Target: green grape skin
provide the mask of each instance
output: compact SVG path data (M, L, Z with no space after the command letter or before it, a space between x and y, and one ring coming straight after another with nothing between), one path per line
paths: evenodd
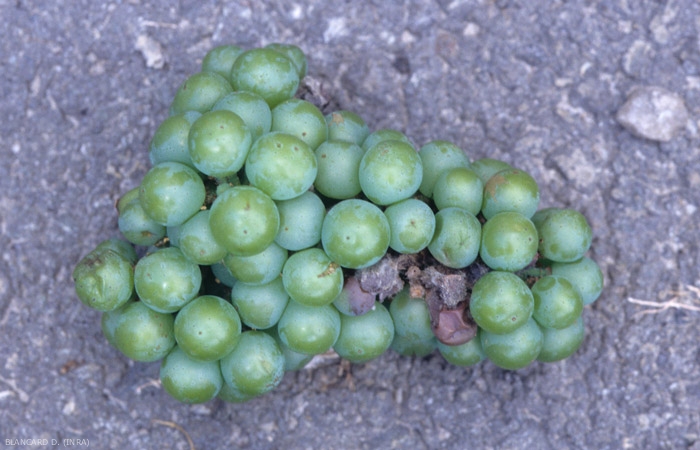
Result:
M389 311L394 324L396 334L407 338L413 342L427 342L435 339L431 325L430 315L426 301L422 298L415 298L411 297L409 288L405 287L402 291L395 295L389 306Z
M272 123L272 114L269 106L265 100L258 95L251 92L241 91L237 91L229 94L222 98L213 105L212 111L227 110L239 116L244 122L250 131L253 142L266 133L270 131Z
M188 136L188 146L190 158L197 169L208 176L222 178L236 174L243 167L252 143L252 135L245 123L238 115L230 111L223 109L214 111L205 112L192 124Z
M233 351L220 360L222 374L225 382L234 390L246 396L259 396L271 391L280 383L284 375L284 368L285 360L281 350L273 337L263 331L249 330L242 333Z
M323 249L332 260L341 266L352 269L360 269L374 264L382 258L388 249L390 238L390 227L385 215L375 204L359 199L348 199L338 203L329 210L323 222L321 238Z
M328 139L328 128L324 116L318 108L310 102L296 98L291 98L279 104L271 110L272 116L272 120L271 131L276 131L296 136L307 144L312 151Z
M204 203L206 192L202 179L192 168L177 162L163 162L152 167L145 175L139 187L139 200L143 209L155 222L165 226L175 226L180 225L199 211Z
M303 354L292 350L283 343L280 338L276 327L272 327L265 330L264 331L274 338L279 346L285 358L285 363L284 368L285 372L300 370L308 364L312 359L314 355Z
M389 247L398 253L407 254L417 253L426 248L431 241L433 237L436 226L436 221L435 216L431 208L424 202L417 199L409 198L393 204L386 208L384 212L390 227L390 240Z
M291 60L284 55L273 49L265 48L254 48L244 52L237 58L232 67L230 78L231 83L235 91L249 91L261 96L271 108L288 99L293 97L298 88L300 80L297 68Z
M115 205L118 214L121 214L124 209L133 202L138 200L139 194L139 186L131 189L125 193L116 201Z
M597 263L589 257L583 257L580 260L568 263L551 263L551 269L552 275L561 276L565 278L577 289L581 296L584 306L591 304L598 299L603 289L604 283L603 273Z
M216 283L220 283L227 287L231 288L235 285L237 281L233 275L227 267L222 263L224 262L220 262L211 265L210 267Z
M279 214L275 203L267 194L252 186L234 186L221 193L212 204L209 222L212 233L217 242L233 255L240 256L250 256L260 253L273 243L279 229Z
M221 389L217 395L218 398L228 403L233 403L238 404L246 402L258 396L244 394L238 390L232 387L226 382L224 381Z
M321 144L315 151L315 156L317 160L317 176L314 183L315 190L329 198L342 200L352 198L358 195L362 190L359 178L360 163L364 155L364 149L353 143L344 141L330 140Z
M542 257L551 261L564 263L577 261L583 257L590 247L592 239L592 231L584 216L580 212L570 209L563 209L555 208L536 212L535 216L543 215L532 222L536 225L539 236L539 252Z
M127 260L133 265L138 261L138 256L132 244L124 240L117 238L110 238L104 240L97 245L95 249L96 251L100 251L103 249L109 249L114 251L123 257Z
M437 346L438 350L445 360L451 364L462 367L472 366L477 364L486 359L486 356L481 345L480 332L477 332L477 336L463 344L453 346L444 344L438 341Z
M210 210L204 210L197 213L182 225L179 229L177 246L188 259L198 265L210 265L222 261L227 253L226 249L219 244L215 239L210 229L209 222Z
M434 235L429 245L428 249L432 256L445 266L457 269L467 267L475 261L478 255L481 241L481 225L474 215L461 208L450 207L437 212L435 216L436 223Z
M288 304L277 325L277 332L282 343L295 352L308 355L314 355L324 353L334 346L338 338L341 328L340 314L332 305L318 306L307 306L290 299Z
M543 346L543 334L534 319L530 318L525 324L506 334L496 334L483 330L480 335L482 347L488 359L500 368L508 370L517 370L525 367L537 359Z
M479 253L483 261L492 269L504 271L518 271L529 265L537 254L538 244L538 235L534 224L524 216L516 212L501 212L490 218L482 227L481 242Z
M174 336L174 319L172 314L160 313L153 310L140 301L132 301L115 310L104 312L102 319L103 333L111 344L124 355L133 360L143 362L152 362L160 360L165 357L176 344Z
M534 309L534 301L533 294L523 280L511 272L491 271L479 279L473 286L469 307L472 317L481 328L492 334L506 334L512 332L525 324L532 316Z
M310 248L295 253L288 258L284 265L282 272L282 279L284 287L291 299L305 306L321 306L330 305L340 293L343 287L343 270L327 256L324 251L318 248Z
M359 174L359 179L362 191L369 200L378 205L389 205L410 197L418 191L423 177L423 168L420 156L411 145L401 141L387 140L374 145L366 151L360 163Z
M191 358L180 348L176 346L162 361L160 369L160 376L161 384L166 392L175 399L182 403L191 404L205 403L215 398L220 391L224 382L218 361L199 361Z
M188 137L189 131L192 125L202 114L193 110L167 117L157 128L149 144L149 159L152 166L162 162L178 162L188 166L194 168L192 161L189 154L188 143Z
M537 358L538 361L545 362L554 362L562 360L569 357L579 349L585 337L585 331L583 319L580 315L575 322L566 328L560 329L553 329L540 327L543 337L543 343L542 348Z
M366 151L377 144L383 141L392 140L400 141L410 145L413 145L408 137L403 133L397 130L384 128L377 130L369 134L362 143L361 146L364 151Z
M466 210L475 216L479 214L483 198L483 183L476 173L468 167L457 167L444 170L435 182L432 192L432 198L437 209L440 210L450 207L458 207Z
M322 200L310 190L293 199L275 202L280 216L280 226L275 242L282 247L291 251L302 250L316 245L320 242L322 225L326 214L326 209Z
M411 357L417 357L421 358L430 355L437 347L438 340L434 336L425 340L418 340L413 337L398 335L400 334L395 333L390 349L402 356Z
M571 325L581 316L583 308L583 303L580 295L578 291L566 278L554 275L549 275L541 278L535 282L531 289L534 299L534 306L533 317L539 325L545 328L563 329Z
M214 104L221 98L233 91L231 84L222 76L213 72L205 71L196 73L188 77L179 87L170 106L170 115L172 116L190 111L196 111L202 113L209 111Z
M274 200L288 200L299 196L309 189L313 184L317 174L317 163L314 153L305 142L295 136L280 132L272 131L259 138L251 148L245 166L245 174L251 184L266 193Z
M433 194L434 185L445 170L455 168L470 168L469 160L466 154L461 148L450 142L442 140L436 140L428 143L422 146L419 151L419 155L423 165L424 173L419 190L425 196L430 198Z
M138 196L129 203L122 206L118 216L118 227L123 236L130 242L136 245L143 246L150 246L155 244L163 238L166 234L166 227L158 223L149 216L143 208Z
M333 348L340 357L355 363L367 362L383 354L391 345L394 335L394 327L392 318L386 307L377 301L373 308L365 314L358 316L340 315L341 323L339 336Z
M155 311L163 313L171 313L176 312L196 297L199 292L202 281L202 275L199 266L187 259L177 247L169 247L160 249L141 258L134 268L134 283L137 294L143 303Z
M235 45L220 45L209 50L202 60L201 67L201 72L213 72L218 74L227 79L230 75L233 64L239 55L245 50L240 47Z
M277 244L273 242L263 251L254 255L248 256L238 256L231 254L227 254L224 258L223 262L226 267L237 280L245 283L259 285L268 283L274 279L280 277L281 271L288 257L288 251Z
M481 211L484 216L487 220L500 212L508 211L517 212L521 214L527 218L531 218L537 210L540 198L539 189L535 180L527 173L521 170L511 168L502 171L495 174L485 183Z
M80 260L72 272L76 294L82 303L91 308L100 311L109 311L117 309L127 303L132 297L134 286L134 271L131 260L121 253L109 248L94 249Z
M306 76L307 70L307 60L303 51L297 45L282 43L272 43L265 46L265 48L274 50L282 54L292 61L297 70L297 73L300 80Z
M233 305L238 312L242 322L249 328L260 330L265 330L273 327L277 324L289 301L289 296L285 289L281 278L276 278L268 283L260 285L253 285L241 282L236 283L231 290L231 297Z
M174 336L179 347L191 358L198 361L216 361L227 355L235 346L242 330L241 320L237 311L229 302L217 296L211 295L202 295L191 301L178 312L174 322Z
M482 158L476 160L471 163L471 168L480 178L485 185L491 177L502 170L512 169L512 166L506 162L490 158Z
M364 120L357 114L351 111L343 110L339 110L326 115L325 118L328 128L328 141L342 141L347 142L361 146L370 133L369 128Z

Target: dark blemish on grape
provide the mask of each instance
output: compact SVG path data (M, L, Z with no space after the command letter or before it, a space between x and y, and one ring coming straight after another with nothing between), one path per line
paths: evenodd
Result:
M307 134L307 132L302 132L302 136L305 137Z
M282 147L283 146L279 143L276 143L276 146L278 149Z
M511 318L511 320L512 322L516 322L517 320L517 316L516 318L515 316Z
M296 146L293 147L294 151L298 151L300 149Z
M202 331L200 331L199 330L198 335L202 335Z
M326 154L322 154L321 157L322 158L326 158L327 157Z

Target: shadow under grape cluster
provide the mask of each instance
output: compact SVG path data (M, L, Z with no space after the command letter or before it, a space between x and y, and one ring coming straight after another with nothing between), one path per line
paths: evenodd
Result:
M157 129L148 148L152 166L139 185L117 201L118 227L126 240L106 239L78 263L73 274L77 296L87 305L102 312L102 330L107 340L127 357L145 362L162 360L160 375L163 388L178 401L197 404L216 398L237 403L262 395L279 384L285 372L302 368L316 355L332 350L350 362L366 362L391 349L403 355L428 355L437 349L448 362L465 367L488 359L503 369L517 370L535 361L552 362L571 356L584 340L583 309L599 297L604 282L598 265L587 256L593 235L584 215L567 208L539 208L540 190L531 175L502 161L485 158L473 161L456 144L438 139L417 148L405 134L391 128L372 131L358 114L344 110L327 110L330 101L319 94L317 82L304 82L307 66L305 54L295 45L273 44L247 50L231 44L214 48L203 59L201 71L187 78L176 92L168 116Z

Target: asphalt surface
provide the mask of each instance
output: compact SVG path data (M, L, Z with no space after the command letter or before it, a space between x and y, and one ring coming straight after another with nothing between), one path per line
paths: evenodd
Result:
M0 218L0 447L23 448L71 443L94 448L189 449L188 436L196 449L387 449L391 448L666 449L700 448L700 293L699 254L700 146L698 115L700 108L700 5L695 1L497 1L309 2L119 1L4 1L0 1L1 31ZM180 82L196 70L208 48L228 42L252 48L275 41L297 44L308 54L310 73L341 108L359 112L372 128L401 129L419 145L433 139L452 140L475 158L500 158L531 173L540 183L543 206L573 207L586 215L596 234L590 254L602 267L607 285L600 299L584 311L587 336L581 349L566 361L507 372L489 363L466 369L447 365L438 354L423 358L404 358L392 353L349 369L336 361L288 375L273 393L240 406L215 402L194 406L178 404L158 386L158 364L133 363L110 347L100 332L99 315L79 303L70 276L77 261L104 238L118 236L114 200L138 183L148 168L147 145ZM652 117L618 119L617 114L636 87L658 87L681 100L651 105Z

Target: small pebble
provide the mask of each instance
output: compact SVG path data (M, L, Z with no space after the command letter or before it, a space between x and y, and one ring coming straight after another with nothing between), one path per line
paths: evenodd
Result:
M634 89L618 112L616 118L622 126L636 136L654 141L667 142L673 139L686 126L689 116L683 100L680 96L663 88L655 86L647 86Z

